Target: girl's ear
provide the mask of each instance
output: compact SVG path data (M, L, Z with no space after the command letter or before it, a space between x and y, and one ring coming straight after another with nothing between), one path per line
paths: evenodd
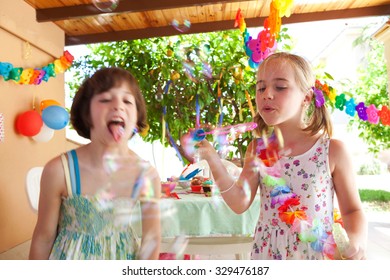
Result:
M305 103L303 104L307 106L311 104L314 94L313 88L312 90L311 88L306 92L305 97L303 102Z

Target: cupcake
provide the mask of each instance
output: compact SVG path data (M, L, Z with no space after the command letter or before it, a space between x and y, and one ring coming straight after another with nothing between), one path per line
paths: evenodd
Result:
M191 181L191 188L192 192L195 192L200 193L202 189L202 185L203 181L202 178L198 177L194 177Z
M212 180L208 179L209 180L205 180L202 184L203 192L207 195L205 196L210 196L212 191L212 187L214 186L214 182Z

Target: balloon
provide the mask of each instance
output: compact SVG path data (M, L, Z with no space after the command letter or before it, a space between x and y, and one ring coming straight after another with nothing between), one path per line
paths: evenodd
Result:
M55 130L59 130L64 128L68 123L69 119L69 114L66 110L66 109L60 106L54 105L50 106L49 106L42 111L42 118L44 123L50 128Z
M16 119L16 128L17 132L25 136L33 136L37 135L40 131L42 127L43 123L42 119L39 113L33 110L31 110L23 113L19 115Z
M54 134L54 130L48 127L43 123L42 127L39 133L31 138L37 142L47 142L52 139L52 138Z
M41 112L46 108L53 105L61 106L61 104L55 100L51 99L44 99L46 100L42 100L40 104L40 108Z

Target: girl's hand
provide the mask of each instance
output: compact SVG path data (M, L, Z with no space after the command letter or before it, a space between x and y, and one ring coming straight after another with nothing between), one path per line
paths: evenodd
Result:
M350 244L348 248L343 253L341 257L341 259L354 260L364 260L366 259L365 255L365 251L359 244L350 242Z
M215 150L211 144L205 139L204 139L200 141L195 140L193 135L193 131L191 131L184 135L183 135L180 141L185 153L186 154L188 158L195 158L193 157L198 156L202 159L206 160L211 156L214 154L217 155L216 151Z
M201 159L210 160L216 157L219 158L219 157L214 147L205 139L196 143L195 148L199 154L199 155Z

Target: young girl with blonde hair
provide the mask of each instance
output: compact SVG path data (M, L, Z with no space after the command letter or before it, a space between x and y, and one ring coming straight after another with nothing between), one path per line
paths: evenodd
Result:
M308 62L300 56L287 53L277 53L270 56L261 63L257 71L256 94L257 113L255 120L257 124L257 134L262 137L253 140L248 147L242 172L237 181L229 177L215 150L206 139L197 144L201 157L207 161L224 200L237 214L247 210L260 191L261 204L260 216L255 229L251 259L326 259L331 258L354 259L364 259L367 235L367 227L358 191L355 185L353 167L345 145L340 141L332 138L332 125L325 105L315 90L315 76ZM348 246L339 255L332 233L332 229L335 222L334 208L335 208L334 194L336 194L343 224L349 239ZM271 131L274 131L269 141L266 136ZM276 142L283 149L275 149Z

